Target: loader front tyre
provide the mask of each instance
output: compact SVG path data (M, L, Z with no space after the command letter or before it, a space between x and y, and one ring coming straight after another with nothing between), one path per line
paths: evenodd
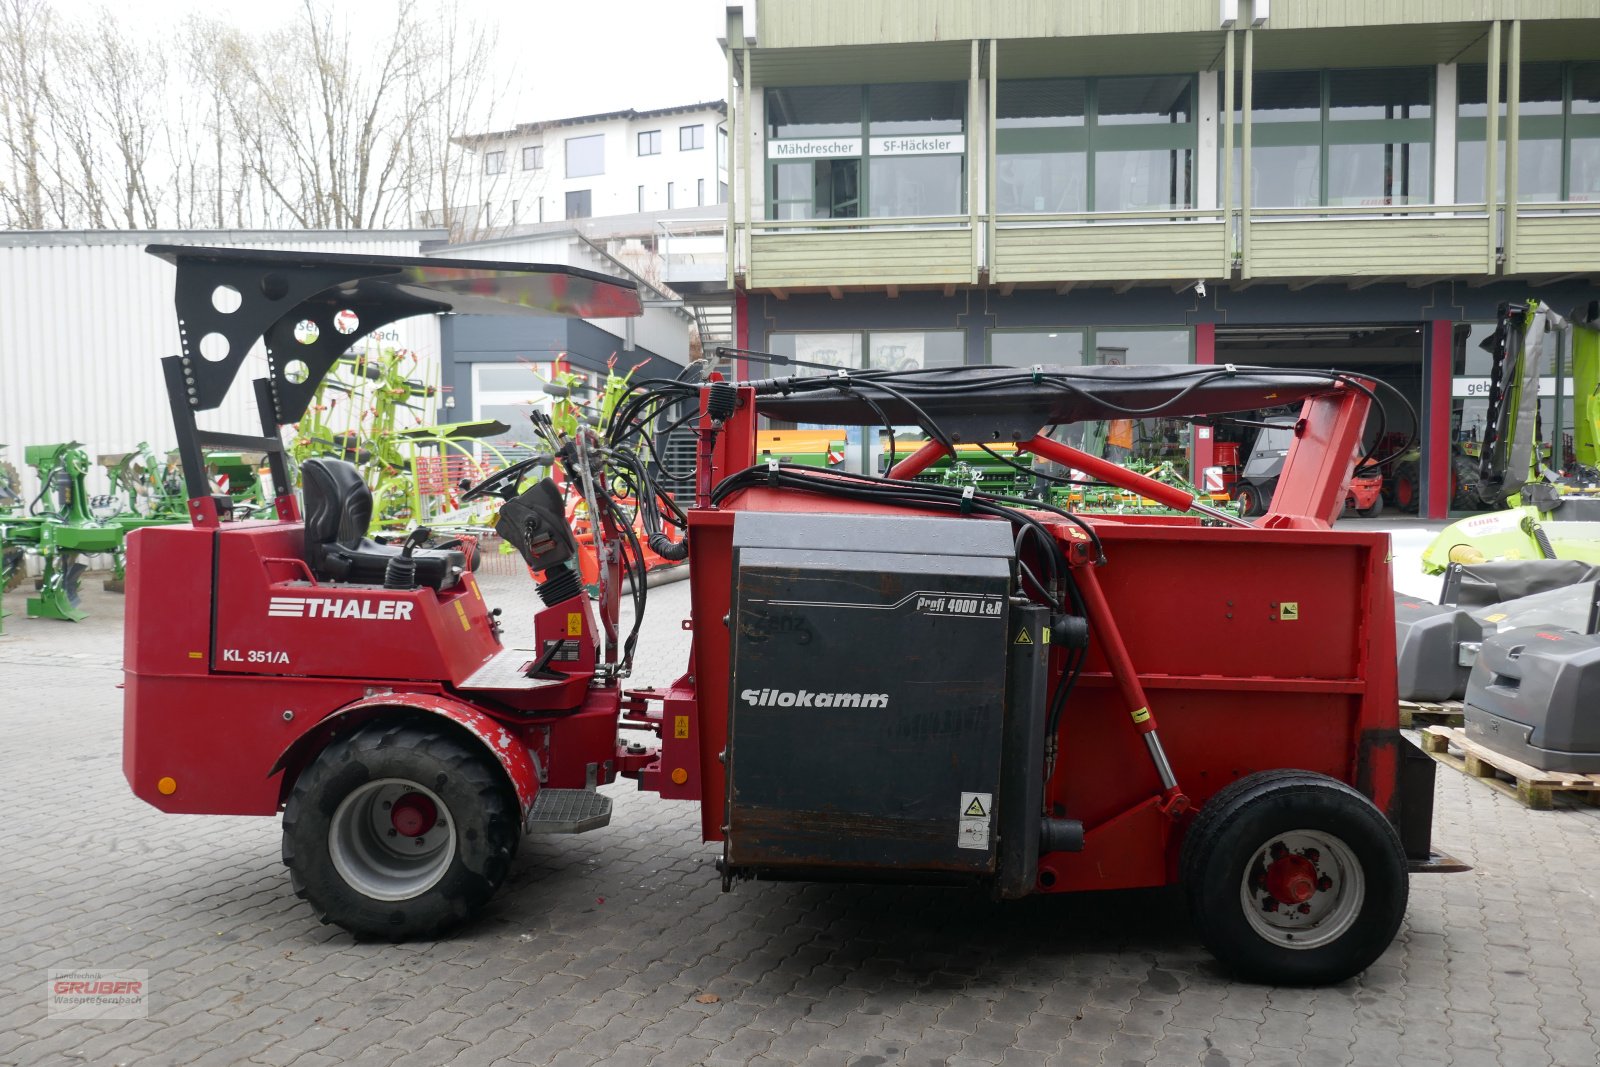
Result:
M322 921L338 925L358 936L397 941L433 937L469 919L494 893L507 874L520 839L517 802L499 767L471 741L437 729L411 723L371 726L328 745L297 779L284 810L282 855L297 895L311 903Z
M1273 985L1332 984L1354 976L1374 962L1393 941L1405 911L1409 889L1406 859L1397 834L1383 814L1362 794L1335 779L1305 771L1272 771L1250 775L1224 788L1202 807L1183 844L1180 875L1197 934L1216 958L1241 978Z

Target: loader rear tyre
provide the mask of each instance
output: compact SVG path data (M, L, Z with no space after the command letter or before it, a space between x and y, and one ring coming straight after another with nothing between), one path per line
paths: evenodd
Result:
M1184 840L1180 873L1194 925L1203 943L1222 964L1244 979L1270 984L1305 985L1336 983L1358 974L1375 961L1393 941L1405 912L1409 886L1405 854L1393 826L1366 797L1343 783L1310 771L1259 772L1234 782L1206 802Z
M298 778L285 807L282 852L296 894L311 904L323 922L336 924L358 936L396 941L433 937L469 919L494 893L507 874L520 839L517 802L499 767L474 743L431 727L411 723L371 726L327 746Z
M1419 496L1418 468L1408 463L1400 466L1395 473L1393 483L1393 492L1394 502L1399 509L1406 512L1414 512L1418 510Z
M1357 509L1357 513L1361 516L1367 518L1374 518L1380 516L1384 509L1384 503L1381 495L1374 498L1373 502L1369 507Z

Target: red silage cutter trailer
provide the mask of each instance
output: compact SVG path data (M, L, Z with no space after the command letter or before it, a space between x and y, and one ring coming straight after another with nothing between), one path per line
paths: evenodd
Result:
M302 465L303 495L293 495L279 438L356 335L412 314L452 311L624 317L641 309L630 283L567 267L153 246L175 266L183 354L163 360L189 494L191 524L135 530L128 542L125 773L136 794L166 812L283 815L283 857L296 890L325 919L366 937L430 937L470 917L504 880L524 833L594 831L610 822L611 798L597 790L623 776L667 798L701 801L703 838L721 843L721 879L828 879L987 886L996 897L1181 884L1205 944L1240 975L1283 983L1340 981L1369 965L1393 939L1406 906L1409 872L1454 866L1430 850L1432 763L1399 735L1387 535L1333 530L1375 384L1337 372L1231 367L975 367L903 372L847 371L731 384L693 365L676 378L641 381L606 425L566 437L544 420L534 426L598 522L600 595L585 593L559 492L532 459L495 473L464 495L500 499L497 528L542 578L533 624L504 625L485 602L463 551L419 528L397 546L366 539L372 496L349 463L323 458ZM1243 411L1292 402L1303 406L1271 513L1254 525L1044 436L1047 427L1080 420ZM1174 517L1078 517L1043 504L911 480L918 471L963 442L1004 442L1187 513ZM758 416L824 425L922 425L930 442L879 478L756 461ZM645 594L643 548L691 562L692 652L685 674L665 689L626 689ZM274 521L237 521L204 478L205 447L267 451L277 493ZM261 437L199 429L196 416L220 406L248 349L264 339L271 373L254 383ZM665 496L656 435L674 422L695 427L699 449L690 508ZM631 633L618 626L624 576L636 603Z

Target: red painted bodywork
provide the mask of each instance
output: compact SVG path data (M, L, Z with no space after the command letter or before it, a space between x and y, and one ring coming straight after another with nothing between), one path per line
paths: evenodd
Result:
M296 775L328 741L380 716L422 716L455 724L493 753L526 811L540 787L583 788L592 764L601 785L615 777L620 694L616 687L591 687L597 661L594 605L578 597L537 613L532 634L514 636L506 647L495 633L481 592L471 574L446 592L313 582L304 563L300 522L268 521L146 528L129 534L125 655L124 772L136 794L166 812L269 815L279 810ZM578 658L550 664L567 678L528 690L469 686L473 674L499 653L530 664L538 658L539 640L577 637ZM168 777L177 787L162 794L158 783Z
M739 512L896 513L907 509L757 485L709 506L712 486L756 461L756 398L741 386L737 410L720 426L702 414L697 506L689 511L693 647L687 672L668 688L623 693L614 681L594 685L600 629L616 619L577 599L541 611L534 621L539 640L582 633L581 658L563 665L568 681L528 691L470 687L467 679L506 645L540 647L522 636L501 640L473 581L441 594L312 583L301 559L301 525L290 521L149 528L129 537L125 772L138 795L166 811L267 814L279 809L295 776L329 738L381 716L429 716L467 732L495 754L526 809L540 787L581 788L593 766L601 783L619 773L668 798L700 800L703 838L720 840L726 782L720 755L727 738L732 534ZM1086 829L1083 852L1046 854L1040 861L1038 889L1049 892L1159 885L1175 881L1178 850L1193 810L1242 775L1283 766L1316 771L1356 785L1392 816L1397 810L1398 743L1393 610L1387 534L1329 529L1340 510L1369 401L1355 390L1339 387L1307 403L1269 515L1255 527L1201 527L1194 516L1086 517L1104 544L1105 563L1097 564L1079 527L1039 512L1079 573L1095 640L1061 722L1045 806ZM409 617L283 615L270 612L273 599L409 603ZM1023 445L1159 500L1149 481L1038 438ZM1159 735L1177 784L1164 789L1146 741ZM227 650L283 651L286 660L234 661ZM938 456L926 447L896 466L903 477ZM618 727L657 735L650 745L628 740ZM1173 506L1188 507L1188 494L1160 485ZM1067 652L1057 648L1053 665L1058 685ZM175 778L176 791L160 793L160 778Z

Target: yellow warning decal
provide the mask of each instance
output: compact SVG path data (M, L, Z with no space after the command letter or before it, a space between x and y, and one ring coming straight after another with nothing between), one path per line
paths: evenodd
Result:
M1484 621L1497 622L1501 621L1507 617L1507 613L1496 613L1486 616Z
M472 574L470 572L465 576L466 584L475 597L481 602L482 598L481 593Z
M463 604L457 599L455 606L457 612L464 630L470 630L470 622L467 616Z
M1149 709L1146 707L1142 707L1131 712L1132 721L1136 724L1141 724L1149 720L1151 716Z
M187 658L199 660L204 658L203 653L198 651L190 651Z
M582 636L583 631L582 612L569 612L567 616L567 636L572 637Z
M976 817L980 818L987 817L987 813L982 804L980 798L975 796L962 813L966 817Z
M1051 643L1051 629L1047 626L1041 630L1041 643L1047 645Z
M1280 619L1284 621L1297 621L1300 617L1298 602L1284 602L1280 604Z
M674 717L674 739L687 739L689 736L689 716L685 715L678 715Z
M1025 628L1019 631L1014 643L1018 645L1030 645L1034 643L1027 629Z

